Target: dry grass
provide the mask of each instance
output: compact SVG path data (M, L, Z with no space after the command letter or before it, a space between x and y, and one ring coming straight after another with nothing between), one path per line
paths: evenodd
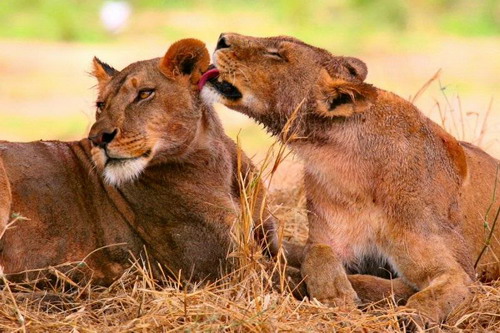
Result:
M173 283L161 287L153 283L142 267L135 266L112 286L106 289L91 288L88 294L78 297L76 291L65 293L66 300L64 304L47 309L46 305L31 300L19 301L15 306L5 292L1 294L3 307L0 311L0 328L7 331L21 330L36 331L81 331L90 332L155 330L160 331L309 331L402 331L398 323L398 316L404 311L395 309L390 302L371 305L364 310L344 312L307 301L299 302L289 294L268 290L266 280L267 275L264 271L255 270L243 280L226 277L219 286L191 287L184 289ZM475 296L472 302L452 315L445 330L462 329L472 331L485 330L496 331L500 329L498 308L500 300L499 284L490 286L480 285L474 286Z
M349 312L324 306L314 301L299 301L292 296L285 283L283 289L272 282L271 275L276 266L263 257L240 250L236 256L246 256L245 260L240 260L240 268L216 283L208 285L181 284L171 280L156 281L151 277L146 263L138 261L117 281L108 288L87 285L82 286L59 283L50 290L41 291L31 286L20 286L7 283L0 293L0 331L30 331L84 332L149 331L250 331L263 332L286 331L301 332L321 331L404 332L397 319L406 312L396 307L391 299L367 306L363 309ZM440 328L446 331L500 331L500 280L490 285L478 284L473 285L474 297L471 302L458 309L450 316L446 326ZM288 221L284 228L285 237L292 236L296 239L305 239L307 233L302 189L296 188L286 192L274 193L270 199L277 216L283 221ZM238 249L247 248L243 243ZM35 289L37 297L31 297Z

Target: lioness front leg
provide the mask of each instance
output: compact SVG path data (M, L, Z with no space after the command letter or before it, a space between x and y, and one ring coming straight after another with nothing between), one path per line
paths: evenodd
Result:
M394 261L402 276L411 284L417 287L419 291L408 299L407 307L418 311L417 323L420 325L440 323L459 305L468 299L471 294L468 286L472 283L471 278L456 260L451 249L447 248L443 239L437 236L425 237L421 235L406 233L397 238L396 242L392 248Z
M309 296L318 300L322 303L331 306L352 307L360 303L356 293L350 283L342 263L329 245L323 244L312 244L306 250L304 258L301 267L301 273L304 278Z
M392 297L397 304L406 303L409 297L413 295L417 290L413 287L407 284L402 278L386 279L370 275L358 274L353 274L347 276L357 296L362 304L378 302L388 297ZM290 279L291 285L295 296L300 299L305 296L307 292L304 281L299 269L303 263L305 246L298 243L284 241L283 244L285 251L287 262L287 274Z

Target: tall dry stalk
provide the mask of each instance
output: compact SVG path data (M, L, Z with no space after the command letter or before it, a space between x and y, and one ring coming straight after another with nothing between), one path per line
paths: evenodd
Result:
M497 196L497 186L499 182L499 178L498 178L500 167L500 163L497 165L494 182L494 185L491 202L487 209L485 214L483 227L486 232L486 236L485 240L484 245L477 258L474 265L474 269L476 269L482 257L486 251L490 248L492 239L494 235L495 228L500 215L500 205L497 210L493 215L493 218L490 224L488 220L490 212L497 199L496 194Z
M269 187L279 166L287 157L290 153L286 147L290 142L298 138L292 130L294 122L298 119L298 113L304 103L303 99L291 114L279 136L268 149L264 158L256 170L247 171L242 169L242 151L239 136L237 137L238 155L238 177L240 193L240 214L234 225L232 235L235 250L230 256L237 259L237 272L245 277L254 272L255 268L260 265L258 259L263 257L262 250L255 240L256 228L262 228L267 213ZM282 291L287 290L286 275L286 259L282 245L284 224L281 220L277 229L279 249L275 258L275 262L267 278L268 287L271 288L273 284L273 276L279 275L279 284ZM256 213L256 208L260 205L260 211Z
M426 91L435 80L439 79L441 73L441 69L439 69L429 80L425 82L423 86L419 89L415 95L415 96L409 98L409 100L411 103L415 103L418 98Z
M485 135L488 131L488 122L493 106L493 97L490 101L487 109L482 118L479 112L464 112L461 99L458 94L452 101L448 94L448 86L443 84L440 79L441 73L440 68L430 79L426 81L413 97L410 96L409 101L414 104L425 93L434 82L438 82L440 98L434 98L434 108L437 109L440 125L459 140L465 141L469 141L478 146L482 147ZM431 117L432 111L425 113ZM472 129L468 124L473 123Z
M487 131L488 119L492 109L493 105L493 98L491 98L490 101L488 108L486 112L480 132L475 144L481 147L485 135Z

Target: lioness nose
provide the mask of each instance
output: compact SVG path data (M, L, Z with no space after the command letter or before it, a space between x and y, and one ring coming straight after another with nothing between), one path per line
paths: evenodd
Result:
M217 50L225 48L229 48L230 46L227 41L223 34L221 34L217 43L215 51L216 50Z
M112 141L115 137L118 131L119 130L115 128L113 131L108 131L104 130L93 136L89 136L88 139L96 146L102 147L103 148Z

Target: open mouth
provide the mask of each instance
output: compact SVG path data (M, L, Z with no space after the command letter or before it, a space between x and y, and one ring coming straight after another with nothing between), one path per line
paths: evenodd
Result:
M203 74L198 83L198 87L200 91L206 83L210 80L216 80L219 75L219 71L213 64L211 65L210 65L207 71Z
M236 100L242 98L241 92L232 84L227 81L217 81L220 73L218 69L212 64L207 71L203 74L198 83L198 88L201 90L207 82L211 84L219 93L228 99L232 100Z

